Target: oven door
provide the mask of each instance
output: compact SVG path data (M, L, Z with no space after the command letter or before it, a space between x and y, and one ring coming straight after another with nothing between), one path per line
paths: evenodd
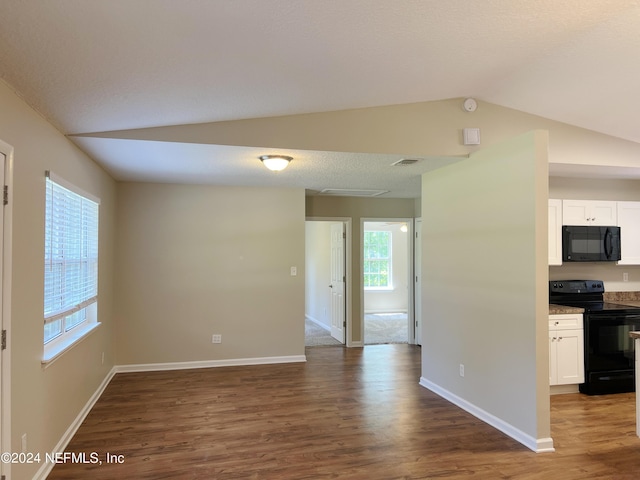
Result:
M592 384L587 393L612 393L635 390L635 359L633 339L629 338L629 332L640 330L640 315L599 313L588 313L585 324L585 384Z

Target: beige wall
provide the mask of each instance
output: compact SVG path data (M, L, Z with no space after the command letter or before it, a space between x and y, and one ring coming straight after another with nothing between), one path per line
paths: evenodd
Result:
M422 257L423 287L422 296L424 329L422 375L427 383L487 413L513 429L531 445L549 436L547 301L547 260L546 235L547 199L547 132L533 132L478 152L467 160L424 175L422 206L423 234ZM465 364L465 377L459 375L459 364Z
M352 218L351 245L351 285L347 287L347 295L351 292L351 329L346 338L356 345L363 345L363 310L362 283L360 275L362 271L362 237L361 220L379 218L383 219L398 218L414 218L414 199L393 199L317 196L306 197L306 218L337 217Z
M627 201L640 201L640 180L590 179L551 177L549 181L549 198L568 199ZM585 279L596 279L605 281L605 291L640 291L640 266L619 266L614 263L604 262L590 262L586 263L566 263L561 266L555 266L549 267L549 276L551 280L563 280L576 278ZM628 282L623 282L623 273L628 273Z
M21 436L26 433L29 452L50 452L99 386L114 364L112 348L113 324L113 287L115 184L109 176L39 115L32 110L4 84L0 82L0 139L14 147L13 208L13 257L11 329L9 333L11 357L12 418L11 451L21 452ZM45 369L41 365L43 350L43 314L45 171L48 169L101 199L100 214L99 312L98 319L102 324L96 331ZM12 465L12 478L31 478L40 465ZM106 363L101 363L103 351Z
M118 210L116 314L118 322L117 363L121 365L292 356L304 355L304 242L305 234L304 191L300 189L279 189L122 183L118 187ZM214 345L211 341L212 334L222 334L222 343ZM291 266L297 267L297 276L290 276Z

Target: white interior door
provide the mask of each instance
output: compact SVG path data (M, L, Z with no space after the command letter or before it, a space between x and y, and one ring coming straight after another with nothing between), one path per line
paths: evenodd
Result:
M331 336L342 343L345 344L345 244L344 223L336 223L331 226L331 283L329 287L331 288Z

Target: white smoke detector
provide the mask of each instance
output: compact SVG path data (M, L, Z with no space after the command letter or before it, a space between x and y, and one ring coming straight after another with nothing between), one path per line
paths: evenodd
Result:
M471 98L466 98L463 103L463 109L468 112L474 112L477 108L477 103L475 99Z

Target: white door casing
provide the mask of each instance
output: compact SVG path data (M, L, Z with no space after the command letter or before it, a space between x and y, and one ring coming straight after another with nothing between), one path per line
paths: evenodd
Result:
M13 163L13 147L0 140L0 187L3 191L2 200L2 207L0 211L0 329L3 339L0 354L0 452L11 452L11 416L10 387L11 383L10 374L10 314L11 270L12 266L11 257L12 191ZM10 478L11 464L0 462L0 475L4 478Z
M343 223L336 223L331 226L331 283L329 287L331 288L331 336L342 343L345 344L345 235Z
M421 269L421 250L422 246L421 242L422 218L416 218L414 224L414 315L415 335L414 342L418 345L422 345L422 307L421 278L422 274Z
M3 369L4 365L4 361L5 343L0 354L0 452L10 451L4 440L5 436L5 431L8 425L5 425L4 406L5 373ZM4 265L2 252L3 236L3 231L4 207L0 211L0 272L2 272ZM4 186L5 169L6 161L6 155L0 146L0 186ZM0 316L0 330L4 338L2 343L6 342L6 337L4 315ZM3 275L0 275L0 312L2 309ZM6 476L4 462L0 462L0 475Z

